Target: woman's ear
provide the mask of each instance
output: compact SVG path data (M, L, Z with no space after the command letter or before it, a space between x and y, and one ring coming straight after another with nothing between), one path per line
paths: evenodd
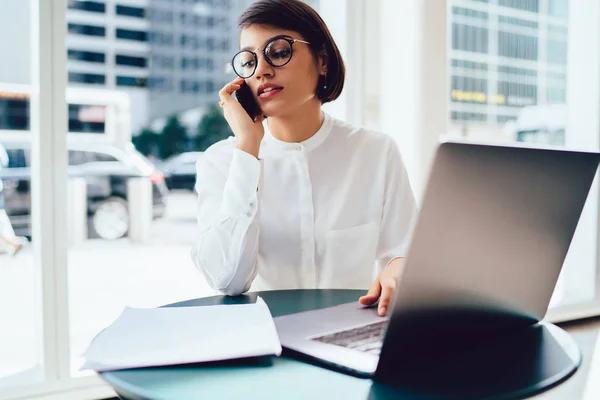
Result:
M326 75L328 71L328 66L329 58L326 50L323 48L319 53L318 62L319 60L318 70L320 75Z

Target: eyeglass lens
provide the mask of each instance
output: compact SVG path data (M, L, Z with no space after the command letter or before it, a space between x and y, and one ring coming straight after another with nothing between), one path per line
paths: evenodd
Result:
M269 42L265 48L264 53L266 60L273 66L278 67L283 66L290 61L292 54L291 42L280 38ZM232 64L235 73L242 78L246 79L252 76L256 70L257 58L256 54L254 52L247 50L241 50L234 58Z

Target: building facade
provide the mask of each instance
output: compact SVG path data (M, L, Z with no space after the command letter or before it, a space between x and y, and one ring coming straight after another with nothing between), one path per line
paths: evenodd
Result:
M67 15L68 28L67 43L67 62L69 86L111 89L122 91L128 94L131 100L131 128L135 133L145 125L148 117L148 85L150 66L150 54L148 10L148 0L115 0L93 1L69 0Z
M567 53L568 33L568 0L449 0L449 26L451 30L450 57L450 117L453 124L461 126L476 125L501 126L508 121L515 120L524 106L562 103L566 101Z

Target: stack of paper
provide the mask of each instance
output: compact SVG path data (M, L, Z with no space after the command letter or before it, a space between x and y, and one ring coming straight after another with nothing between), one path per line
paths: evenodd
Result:
M82 369L91 369L99 371L226 360L238 358L281 354L281 346L271 314L265 302L259 297L255 304L145 309L126 308L113 324L97 335L84 354L86 361Z

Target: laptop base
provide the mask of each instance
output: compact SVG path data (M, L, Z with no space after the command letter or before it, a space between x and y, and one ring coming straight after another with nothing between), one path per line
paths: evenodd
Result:
M381 368L381 362L375 375L376 382L372 389L377 398L386 398L387 394L395 396L404 395L411 399L432 398L457 399L510 399L527 397L555 386L570 377L581 364L581 353L573 338L561 328L549 323L542 322L535 325L517 330L510 333L506 332L466 347L458 347L444 354L433 355L414 360L397 356L392 369Z

